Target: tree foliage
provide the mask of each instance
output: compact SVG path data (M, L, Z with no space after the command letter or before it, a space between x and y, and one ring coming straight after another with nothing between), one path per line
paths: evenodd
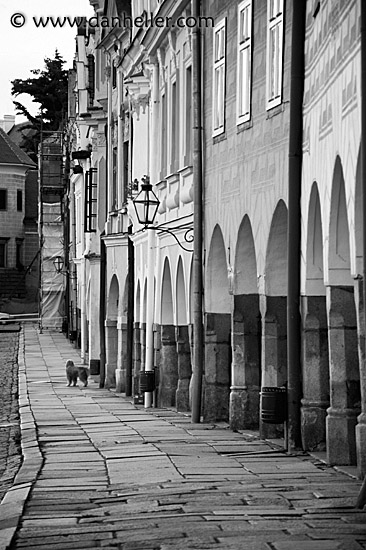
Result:
M16 79L11 82L12 85L11 94L15 97L25 94L32 97L32 101L40 105L38 112L34 117L29 111L20 101L13 101L16 108L16 112L25 116L29 122L22 129L23 139L21 146L33 159L37 154L38 146L40 139L41 125L44 130L51 131L60 129L67 112L67 104L68 82L67 70L63 68L65 61L56 49L54 59L46 58L44 61L45 65L43 70L35 69L30 72L35 76L25 79Z

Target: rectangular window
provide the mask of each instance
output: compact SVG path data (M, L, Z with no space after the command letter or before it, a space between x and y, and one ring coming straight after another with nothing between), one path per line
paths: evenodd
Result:
M19 269L23 269L23 243L22 239L16 239L16 268Z
M0 189L0 210L7 210L7 190L5 189Z
M17 190L17 211L19 211L21 212L23 208L22 207L22 190Z
M185 118L186 122L185 127L185 164L190 165L192 161L192 134L193 130L192 109L192 70L191 66L186 68L186 81L185 92L186 96L185 101Z
M178 158L179 136L179 118L178 99L178 95L177 82L176 81L172 83L171 90L171 115L170 119L171 137L171 160L170 173L175 172L178 168Z
M282 100L283 54L283 0L268 0L267 9L268 24L267 27L267 110L275 106L280 104Z
M0 268L8 267L7 266L7 239L0 239Z
M252 54L251 50L252 46L251 42L252 28L252 0L246 0L238 6L238 49L237 72L237 124L244 122L249 120L251 115L251 64Z
M96 168L92 168L85 172L85 201L84 224L85 232L95 232L97 228L97 172Z
M213 136L218 135L224 132L225 128L225 76L226 54L226 22L224 18L214 27L213 42Z
M167 123L166 121L167 117L166 100L166 96L164 93L161 97L161 156L161 180L167 175Z
M115 147L113 148L112 159L112 187L111 206L111 210L114 211L117 209L117 148Z

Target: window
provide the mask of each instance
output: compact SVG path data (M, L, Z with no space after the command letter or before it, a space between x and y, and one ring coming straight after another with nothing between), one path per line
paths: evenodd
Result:
M117 209L117 147L113 147L112 156L112 187L111 192L112 190L111 197L111 210L114 211Z
M167 119L166 96L164 93L161 97L161 114L160 118L161 122L161 180L166 176L167 168Z
M171 116L170 120L171 138L170 172L174 172L178 169L178 165L179 129L179 116L178 99L178 95L177 82L173 81L171 88Z
M7 190L5 189L0 189L0 210L7 210Z
M0 268L8 267L7 266L7 243L8 239L0 239Z
M238 6L238 50L237 73L237 123L239 124L249 120L251 115L250 108L251 110L251 45L252 23L252 0L246 0Z
M282 99L282 79L283 57L283 0L268 0L267 11L268 16L267 37L267 110L281 103Z
M16 239L16 268L18 269L22 269L24 268L23 261L23 240L21 239Z
M88 94L89 102L89 107L92 107L94 102L95 90L95 64L94 55L90 54L87 56L88 78L88 88L89 96Z
M185 117L186 122L185 127L185 165L191 164L192 160L192 134L193 130L192 109L192 70L191 66L186 68L186 82L185 91L186 95L185 102Z
M17 190L17 211L21 212L23 208L22 207L22 190Z
M225 68L226 46L225 42L226 29L225 18L214 27L213 44L213 96L213 136L223 133L225 129L224 123L225 115Z
M97 184L96 173L97 171L94 167L89 170L85 172L85 203L84 222L84 226L85 232L95 232L97 228Z

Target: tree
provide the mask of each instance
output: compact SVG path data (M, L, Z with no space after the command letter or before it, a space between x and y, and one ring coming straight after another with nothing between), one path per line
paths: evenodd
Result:
M12 86L11 94L15 97L24 94L31 96L34 102L40 105L38 114L34 116L30 114L28 110L23 104L18 101L13 102L16 108L16 112L25 116L29 122L22 129L22 135L23 139L21 146L34 160L37 156L38 145L40 140L41 125L45 131L59 130L67 112L67 104L68 82L67 70L63 69L65 61L56 49L54 59L44 58L45 66L43 70L38 69L30 70L34 76L27 79L16 79L11 82Z

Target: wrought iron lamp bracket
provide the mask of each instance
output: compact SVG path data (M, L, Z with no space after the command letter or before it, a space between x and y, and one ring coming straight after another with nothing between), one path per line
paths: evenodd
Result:
M163 233L167 233L172 236L180 247L184 250L188 252L193 252L193 248L188 248L182 244L176 234L170 229L162 226L156 225L158 226L150 225L145 225L144 230L153 230L158 231ZM187 225L183 225L181 226L175 226L173 230L178 230L182 229L186 231L184 232L183 238L186 243L193 243L194 239L193 231L193 227L187 227Z

